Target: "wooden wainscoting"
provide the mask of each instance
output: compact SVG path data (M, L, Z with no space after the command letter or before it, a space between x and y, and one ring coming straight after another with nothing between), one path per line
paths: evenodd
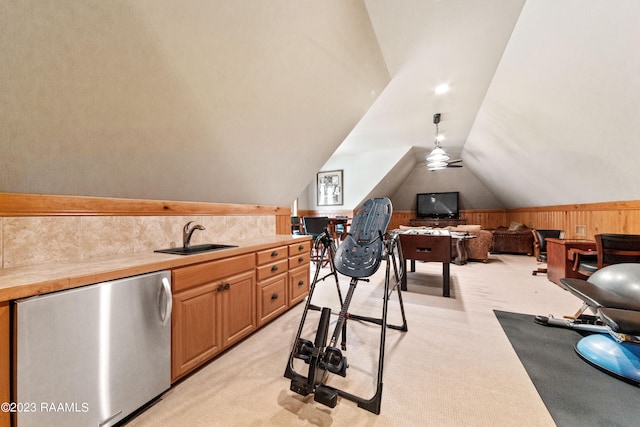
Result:
M523 223L533 228L546 229L560 229L565 231L565 238L594 239L595 234L607 233L640 234L640 201L621 201L619 202L608 202L589 204L563 205L558 206L512 209L507 211L507 218L508 222L514 221Z
M10 217L21 216L88 216L92 215L103 216L116 216L120 215L133 216L189 215L275 215L290 216L291 207L216 203L131 199L100 197L68 196L12 193L0 193L0 216Z
M532 228L545 229L556 229L565 230L565 238L586 239L593 240L596 234L605 233L640 234L640 201L619 201L588 204L579 204L497 210L463 210L460 214L461 218L467 219L467 224L480 224L483 229L492 229L501 226L507 226L512 222L520 222ZM408 225L410 220L416 218L416 211L398 211L393 214L389 229L397 228L401 225Z

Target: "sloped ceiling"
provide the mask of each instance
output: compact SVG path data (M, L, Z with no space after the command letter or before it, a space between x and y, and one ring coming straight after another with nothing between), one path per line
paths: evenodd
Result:
M636 53L640 32L640 1L630 0L330 0L303 2L292 0L189 0L90 1L61 0L54 2L2 2L0 6L0 47L3 53L0 74L0 191L280 205L287 205L302 193L312 198L316 172L328 166L345 171L347 210L371 195L391 195L405 210L417 191L459 189L465 208L516 207L640 199L637 168L640 130L640 56ZM433 144L433 113L442 113L443 147L463 158L465 168L426 174L420 162ZM449 93L437 97L432 90L442 82L451 86Z
M640 37L640 1L529 0L525 5L464 147L463 158L466 165L509 207L517 207L632 200L640 199L638 159L640 155L640 122L637 115L640 110L640 58L636 45Z
M640 2L628 0L613 3L602 0L540 0L512 1L366 0L367 8L392 79L386 89L336 152L335 157L392 147L404 150L408 144L416 154L414 170L390 193L395 206L411 210L415 192L460 190L466 208L521 207L638 199L640 194L636 161L640 152L640 122L634 117L640 109L640 55L636 54L635 41L640 39ZM461 153L465 168L426 174L421 163L433 144L433 113L442 113L440 130L446 137L442 145L448 152ZM438 97L433 90L439 83L449 83L451 91ZM345 174L350 164L344 163Z
M291 0L189 0L89 1L61 0L53 2L2 2L0 6L0 46L2 50L0 126L0 191L279 205L289 205L358 122L390 79L362 0L295 1Z

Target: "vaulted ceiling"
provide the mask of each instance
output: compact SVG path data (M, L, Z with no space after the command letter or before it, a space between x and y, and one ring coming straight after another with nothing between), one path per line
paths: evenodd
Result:
M315 173L326 168L345 169L345 208L350 209L371 195L391 195L401 208L408 208L418 190L460 189L464 208L516 207L640 199L636 159L639 155L640 59L635 42L640 39L640 3L636 0L355 0L296 1L292 0L136 1L60 0L54 3L5 1L0 8L0 43L3 65L0 69L0 191L283 205L306 193L312 208ZM426 173L422 158L433 146L433 113L440 113L444 149L463 159L464 168ZM447 82L451 91L435 96L434 87Z

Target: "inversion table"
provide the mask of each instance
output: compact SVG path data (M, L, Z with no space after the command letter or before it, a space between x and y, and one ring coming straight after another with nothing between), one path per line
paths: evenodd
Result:
M322 250L322 258L327 252L330 260L330 272L320 279L321 264L317 263L314 277L284 375L291 380L290 389L303 396L314 394L314 400L329 407L335 407L339 396L355 402L360 407L376 414L380 414L386 329L390 328L402 331L408 331L400 287L403 264L401 249L396 235L385 240L385 235L392 211L391 202L386 198L368 199L354 216L349 232L337 250L333 239L327 229L315 240L315 250ZM331 373L346 377L348 365L346 356L342 354L346 349L347 319L369 322L380 326L380 336L378 358L376 391L371 398L364 398L327 384ZM386 262L386 268L381 318L361 316L349 313L349 306L358 283L367 279L377 271L383 258ZM331 315L331 308L313 305L313 298L316 284L330 277L334 278L341 307L334 330L328 342ZM388 300L396 289L402 318L402 325L388 325L387 320ZM321 311L314 341L301 338L309 310ZM338 273L352 278L346 295L343 301L338 279ZM301 359L306 365L305 373L297 373L294 362ZM335 347L342 334L341 348Z

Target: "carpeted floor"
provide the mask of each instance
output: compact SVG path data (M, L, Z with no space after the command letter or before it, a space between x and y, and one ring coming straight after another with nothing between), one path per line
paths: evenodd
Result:
M558 427L589 426L632 426L640 424L640 388L613 377L593 367L581 359L574 350L575 345L584 335L576 331L561 328L540 326L533 322L533 316L500 311L495 311L496 316Z
M451 298L442 297L441 278L442 266L437 263L417 263L417 272L409 275L408 292L403 293L409 331L405 333L389 330L387 335L381 415L376 415L359 408L352 402L340 398L335 408L330 408L289 391L289 381L283 377L287 359L300 319L303 306L298 305L175 386L157 403L129 422L126 426L315 426L384 427L388 426L551 427L556 425L494 314L494 310L534 314L572 314L580 305L576 298L548 281L545 276L532 276L531 271L537 266L533 257L514 255L491 255L488 264L474 262L459 266L451 265L452 289ZM350 365L346 378L333 376L330 383L364 396L373 392L373 375L376 366L379 328L359 322L350 322L348 356ZM380 305L384 270L380 269L369 282L360 284L351 305L353 314L366 314ZM318 287L313 301L328 307L335 298L335 286L330 283ZM392 300L388 320L397 324L398 315L397 302ZM340 283L346 289L348 278Z

